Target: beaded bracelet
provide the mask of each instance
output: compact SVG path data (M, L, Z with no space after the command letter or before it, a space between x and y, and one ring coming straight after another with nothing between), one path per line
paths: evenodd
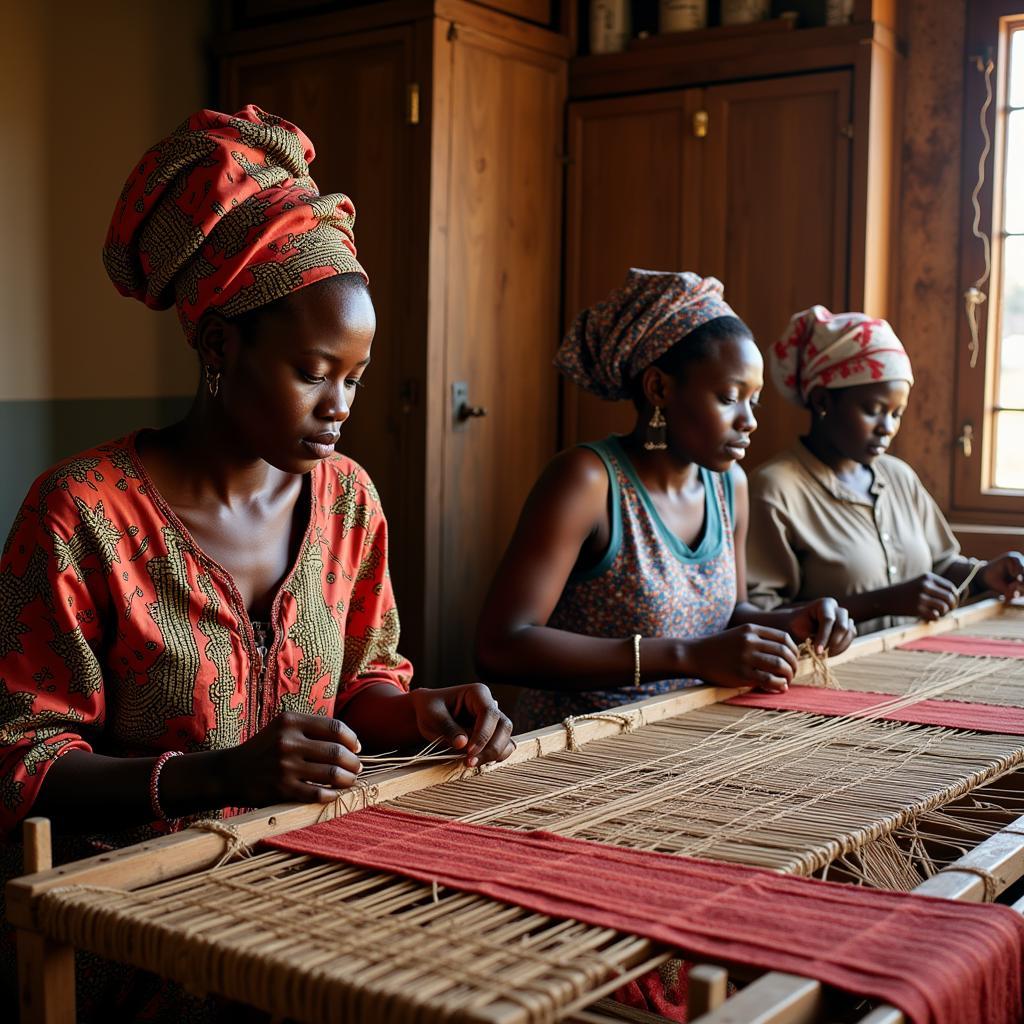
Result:
M642 638L641 634L633 634L634 664L634 675L633 686L638 687L641 682L640 659L640 642Z
M171 758L181 755L182 751L166 751L159 756L153 766L149 783L149 792L152 812L155 820L167 820L166 815L160 803L159 796L159 784L160 776L165 765Z

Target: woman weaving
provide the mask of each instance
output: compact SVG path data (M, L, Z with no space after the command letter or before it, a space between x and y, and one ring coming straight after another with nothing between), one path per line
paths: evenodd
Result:
M724 301L720 282L693 274L631 270L624 286L577 318L555 360L568 379L608 400L632 398L637 410L636 427L627 435L569 449L555 458L532 491L485 605L478 630L477 661L483 678L530 685L517 708L518 726L526 729L703 681L784 690L797 665L795 640L811 639L820 651L839 652L854 637L846 613L829 597L767 614L746 602L745 557L747 498L745 477L738 467L757 425L754 411L763 383L763 361L748 329Z
M396 652L400 626L387 570L387 526L374 486L362 468L333 450L370 360L375 321L365 273L355 257L353 205L344 195L320 195L307 170L314 150L299 128L251 106L232 116L202 110L143 156L117 201L103 256L116 289L158 310L174 305L202 369L194 403L184 420L164 430L144 430L69 459L38 479L19 511L2 559L0 830L8 835L31 809L50 816L59 829L106 833L123 843L128 826L284 801L328 802L358 781L360 749L392 748L442 737L474 764L508 756L510 725L482 685L410 691L411 665Z
M820 305L796 315L769 355L773 379L786 398L811 412L810 430L791 448L758 468L751 477L748 554L751 601L765 609L832 594L847 607L862 633L918 619L935 620L954 608L963 592L993 591L1007 599L1024 591L1024 555L1011 551L987 562L964 558L947 522L911 467L886 453L898 430L908 405L913 378L908 354L888 323L859 313L833 314Z

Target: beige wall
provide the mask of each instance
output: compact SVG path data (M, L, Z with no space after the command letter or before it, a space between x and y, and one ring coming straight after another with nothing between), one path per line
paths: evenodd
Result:
M86 4L64 0L6 5L0 44L0 105L8 243L0 252L0 401L140 397L180 394L192 391L195 379L194 358L182 339L174 312L156 313L117 295L103 271L100 252L113 204L125 178L144 149L195 110L211 104L207 47L212 18L210 0L143 1L93 0Z

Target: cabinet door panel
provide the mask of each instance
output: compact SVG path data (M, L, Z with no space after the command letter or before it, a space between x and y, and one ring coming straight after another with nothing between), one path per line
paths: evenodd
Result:
M841 312L847 305L851 84L849 72L833 72L709 88L705 98L710 120L704 169L705 181L701 258L703 271L724 281L726 298L752 329L764 353L782 333L791 315L817 302ZM807 414L786 402L767 382L758 427L746 466L756 465L786 446L806 428Z
M408 237L413 202L412 135L418 129L405 123L406 90L413 77L412 29L400 28L333 38L313 44L276 49L229 59L226 68L226 101L232 110L249 101L295 122L311 137L317 150L310 172L323 193L341 191L353 198L357 212L355 231L359 258L367 270L377 315L377 330L365 387L342 430L340 449L363 465L377 486L390 523L390 565L403 623L403 652L415 658L422 648L422 595L415 560L421 556L422 484L415 474L423 459L413 458L412 447L422 413L409 399L422 375L423 358L413 333L423 327L412 322L407 293L415 250Z
M699 270L698 259L701 174L700 163L702 141L694 135L693 119L701 104L701 89L659 95L573 103L569 107L570 164L568 186L565 319L567 327L580 310L598 301L624 282L629 267L663 270ZM631 430L636 416L631 402L607 403L566 381L563 385L563 441L564 445Z
M556 375L551 362L557 339L562 166L559 158L565 93L565 63L459 26L447 66L450 137L446 287L446 401L438 403L445 416L440 630L442 635L440 685L468 680L475 625L486 589L512 532L527 493L555 449L557 409ZM451 383L467 382L469 404L486 408L486 416L455 424L451 399Z

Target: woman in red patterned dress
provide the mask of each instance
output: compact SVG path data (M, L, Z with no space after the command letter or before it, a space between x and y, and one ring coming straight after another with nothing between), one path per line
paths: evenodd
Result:
M375 322L366 276L355 255L352 203L343 195L320 195L307 170L314 150L299 129L252 106L234 116L203 110L146 153L121 192L104 251L106 267L119 291L158 309L176 305L187 338L198 354L202 379L186 419L164 430L144 430L68 459L38 479L21 507L0 561L0 832L11 837L29 811L50 815L59 832L103 836L102 843L117 845L200 816L287 801L327 802L358 781L360 750L416 745L441 736L464 755L469 766L509 756L511 726L482 685L410 690L411 666L397 651L399 625L387 567L387 526L374 486L362 468L334 450L370 359ZM117 1010L123 1020L143 1012L139 1003Z

